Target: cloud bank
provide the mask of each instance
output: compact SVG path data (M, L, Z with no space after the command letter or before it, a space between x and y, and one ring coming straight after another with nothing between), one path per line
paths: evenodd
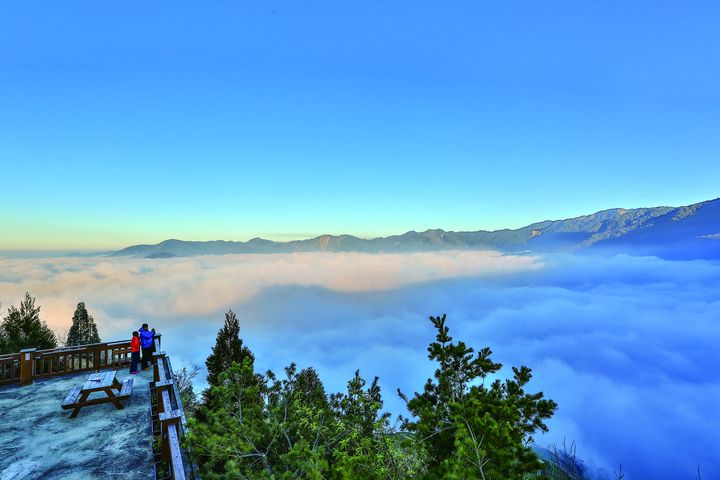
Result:
M104 339L123 338L142 321L148 321L168 336L163 343L178 364L203 363L228 307L238 312L246 342L256 354L258 367L278 370L291 361L317 367L329 391L342 389L357 367L366 377L380 376L387 408L399 414L403 407L393 392L399 387L408 394L420 389L433 370L424 349L434 335L426 316L447 312L452 335L478 347L489 345L506 368L524 363L534 369L534 387L559 402L559 410L550 423L550 433L537 439L542 446L566 438L578 441L578 454L599 467L610 468L622 463L628 479L691 477L697 464L710 477L720 471L720 449L716 448L714 434L720 430L720 420L715 413L720 401L720 354L720 264L706 261L671 262L654 258L620 257L613 258L504 256L493 252L442 252L398 255L330 254L245 255L157 260L123 259L0 259L0 299L4 308L17 302L26 289L38 297L44 319L56 330L67 328L77 301L85 301L99 324Z
M67 328L77 301L84 301L96 310L96 317L104 323L106 335L127 334L112 321L127 317L135 322L141 319L176 321L203 317L242 303L267 288L285 285L302 286L321 286L338 292L391 290L407 284L466 276L500 276L542 268L541 262L535 257L507 256L492 251L474 252L464 251L441 254L425 253L394 255L298 253L293 254L208 256L158 260L111 258L80 259L76 258L38 259L0 258L0 302L6 305L17 303L25 291L31 291L43 307L44 318L53 329Z

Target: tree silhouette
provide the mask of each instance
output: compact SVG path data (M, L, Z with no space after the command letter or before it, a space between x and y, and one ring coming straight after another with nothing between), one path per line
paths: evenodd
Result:
M208 383L213 386L218 384L220 374L227 370L233 363L242 364L244 359L248 358L254 363L254 357L252 353L248 348L243 346L243 343L239 336L240 330L239 322L234 312L230 309L225 315L225 322L223 327L219 331L216 338L216 343L212 350L211 354L206 361L206 365L208 372Z
M0 353L14 353L26 348L36 347L40 349L56 348L57 340L54 333L39 316L40 306L35 306L35 298L26 292L25 296L21 303L19 309L11 305L0 327Z
M71 346L98 343L101 341L93 317L89 315L84 302L80 302L77 306L76 310L73 316L73 322L67 336L66 345Z

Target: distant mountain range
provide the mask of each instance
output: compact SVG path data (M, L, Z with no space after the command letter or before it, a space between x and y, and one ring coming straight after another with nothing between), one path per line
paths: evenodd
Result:
M566 251L610 254L621 253L658 256L671 259L720 258L720 198L682 207L660 207L629 209L615 208L571 219L538 222L521 228L490 231L453 232L436 229L371 239L363 239L349 235L324 235L310 239L280 242L257 238L245 242L225 241L186 241L170 239L154 245L135 245L109 254L113 256L129 256L149 258L167 258L179 256L212 255L251 253L330 252L413 252L458 249L491 249L509 253Z

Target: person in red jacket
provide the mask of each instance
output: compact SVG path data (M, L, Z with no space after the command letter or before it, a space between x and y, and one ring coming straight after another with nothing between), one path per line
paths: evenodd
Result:
M131 359L130 374L138 374L138 364L140 360L140 354L141 344L138 331L133 331L133 336L130 343L131 349Z

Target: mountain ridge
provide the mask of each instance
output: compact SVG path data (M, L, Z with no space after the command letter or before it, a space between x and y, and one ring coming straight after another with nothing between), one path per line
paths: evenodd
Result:
M608 253L638 253L669 258L720 258L720 198L684 206L676 207L663 206L630 209L614 208L567 219L539 221L516 229L461 231L446 231L442 229L429 229L422 232L412 231L390 236L365 239L350 235L321 235L308 239L279 242L256 237L246 242L218 240L208 241L189 241L169 239L154 245L145 244L135 245L113 252L109 256L128 256L152 258L167 258L183 256L253 253L332 252L356 252L379 253L428 251L458 249L491 249L509 253L525 252L588 251Z

